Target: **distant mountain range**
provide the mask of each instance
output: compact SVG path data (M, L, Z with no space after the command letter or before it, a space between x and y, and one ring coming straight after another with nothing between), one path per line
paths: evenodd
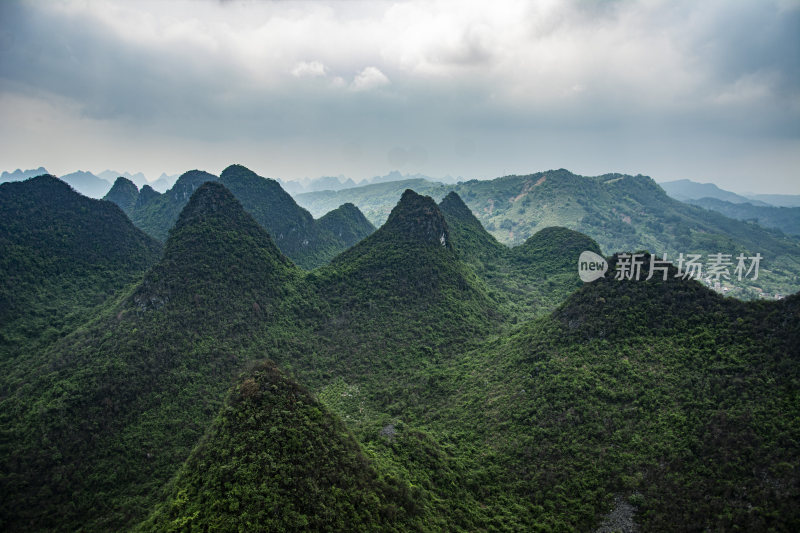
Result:
M107 193L117 177L124 177L136 184L137 188L147 185L160 192L164 192L171 187L177 179L178 175L168 175L164 172L156 181L148 182L145 176L140 172L133 174L126 172L121 173L111 170L106 170L96 174L86 171L79 171L61 176L60 178L82 194L91 198L100 199ZM23 180L42 175L50 174L43 166L36 169L24 170L18 169L12 172L4 171L0 177L0 183Z
M778 229L787 234L800 237L800 207L778 207L754 202L734 203L708 197L697 199L686 200L687 203L718 212L728 217L740 220L753 222L763 227Z
M800 207L800 195L770 194L752 194L740 195L720 188L712 183L700 183L685 179L659 183L669 196L682 201L697 200L710 198L736 204L743 203L749 203L755 206Z
M417 180L436 181L444 183L456 183L458 180L449 176L435 180L428 176L421 174L403 174L396 170L382 176L376 176L356 182L352 179L342 175L336 176L328 176L311 179L293 180L283 180L277 179L284 189L291 194L299 194L307 192L326 191L337 191L365 185L401 181Z
M337 191L324 191L295 195L296 200L313 214L324 212L341 203L350 202L357 206L374 225L379 226L406 187L442 200L450 191L457 193L489 232L501 243L512 245L520 244L539 230L552 226L563 226L583 233L594 239L603 250L647 250L676 259L680 253L708 254L721 253L734 255L761 253L765 258L763 276L755 283L732 284L728 287L744 297L755 297L760 294L788 294L800 289L800 241L768 229L678 201L670 197L650 177L616 174L592 177L578 176L562 169L523 176L508 176L491 180L475 180L449 185L423 180L408 180L376 184Z
M38 167L40 168L25 170L17 169L13 172L3 171L0 177L0 183L8 182L19 181L38 176L48 174L47 170L43 167Z
M670 196L680 201L693 200L704 198L713 198L733 203L755 202L753 200L732 192L721 189L713 183L700 183L685 179L672 181L659 183L662 189ZM753 205L768 205L763 203L756 203Z
M68 184L78 192L88 197L98 199L103 197L109 190L111 186L111 182L101 178L88 171L78 171L61 176L60 179Z
M112 183L119 177L124 177L132 182L139 188L147 185L161 193L165 192L173 185L179 176L178 174L170 175L163 173L154 181L148 181L144 174L140 172L133 174L126 172L119 172L111 170L106 170L96 175Z

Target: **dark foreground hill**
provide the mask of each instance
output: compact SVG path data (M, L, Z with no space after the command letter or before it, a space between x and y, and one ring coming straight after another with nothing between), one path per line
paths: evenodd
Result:
M138 278L161 254L161 245L134 227L117 206L81 196L60 180L51 176L41 176L24 181L0 184L0 313L0 360L5 364L7 355L17 352L23 344L36 340L49 342L65 334L87 318L90 309L100 304L115 292Z
M232 390L204 439L195 449L169 488L167 500L138 530L156 532L195 530L235 531L244 527L253 531L404 531L422 528L413 492L408 485L381 477L345 425L307 391L286 377L272 363L263 363L250 370Z
M475 432L514 476L511 482L502 482L492 493L515 494L526 510L515 517L528 516L526 528L592 530L607 511L635 511L629 518L644 531L704 530L792 531L800 519L794 502L798 496L798 405L795 400L800 340L800 301L796 295L782 302L744 303L720 297L696 283L676 280L618 281L609 276L580 289L553 314L464 357L463 380L455 380L453 405L476 405L475 410L451 408L454 419L466 425L481 417ZM492 390L490 403L481 402L478 389Z
M118 530L139 520L154 505L159 489L174 473L212 422L236 373L247 360L267 357L272 349L295 353L286 345L299 334L290 328L301 314L294 310L296 268L281 254L268 235L221 184L208 183L199 187L181 214L167 242L162 260L146 274L144 280L90 321L36 356L38 363L3 395L0 419L4 437L0 445L2 502L0 511L5 529L63 529ZM101 203L121 213L113 204Z

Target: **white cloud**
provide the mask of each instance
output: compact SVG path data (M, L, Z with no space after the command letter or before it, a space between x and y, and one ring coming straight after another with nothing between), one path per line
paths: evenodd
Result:
M304 77L322 77L326 76L328 69L325 65L318 61L307 62L303 61L296 64L291 71L292 75L299 78Z
M387 85L391 82L388 77L376 67L368 66L356 75L351 85L351 89L355 91L365 91L375 89Z
M384 161L418 145L427 153L422 171L437 164L446 174L535 170L550 165L579 169L622 170L635 157L651 157L645 138L655 146L669 146L672 140L692 137L693 145L733 146L733 141L796 139L800 107L800 29L798 4L790 0L644 0L636 3L572 0L497 0L492 2L437 0L366 2L314 2L112 1L0 2L0 96L29 95L51 104L34 114L55 131L68 131L67 121L89 118L100 124L112 123L120 145L141 146L145 138L175 138L175 145L203 144L192 157L216 143L269 142L289 170L302 163L290 161L280 145L292 142L299 153L338 153L349 142L363 147L363 161ZM15 147L37 146L37 139L20 114L4 115L0 133L18 137ZM468 165L452 156L456 138L472 138L475 153L486 154ZM603 137L602 160L574 146L579 137L590 150ZM13 162L20 152L0 142L0 158ZM94 138L82 125L66 144ZM692 157L681 157L674 165L690 165ZM320 173L342 172L347 169L321 168ZM643 164L635 171L657 172ZM109 160L98 166L120 166Z

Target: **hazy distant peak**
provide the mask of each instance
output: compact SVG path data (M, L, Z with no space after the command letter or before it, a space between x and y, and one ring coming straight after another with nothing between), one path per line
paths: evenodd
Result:
M0 177L0 182L19 181L38 176L48 174L48 172L45 168L40 166L36 169L23 170L17 169L12 172L3 171Z
M682 179L660 183L661 188L670 196L680 201L691 200L695 200L707 197L713 198L734 203L741 203L752 202L748 198L720 188L716 185L712 183L701 183L686 179Z

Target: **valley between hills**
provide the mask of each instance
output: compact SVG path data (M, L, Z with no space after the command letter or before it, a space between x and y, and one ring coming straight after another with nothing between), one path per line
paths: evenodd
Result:
M186 171L165 194L119 177L104 201L87 198L49 174L0 185L0 527L6 531L609 531L796 531L800 526L800 397L800 242L792 236L674 200L647 176L579 176L564 170L447 185L418 180L295 195L239 164L216 176L199 170ZM731 286L734 299L669 269L667 279L619 280L614 276L621 252L760 253L768 258L758 282ZM581 283L576 260L583 250L606 256L609 269L597 282ZM758 297L780 291L779 301Z

